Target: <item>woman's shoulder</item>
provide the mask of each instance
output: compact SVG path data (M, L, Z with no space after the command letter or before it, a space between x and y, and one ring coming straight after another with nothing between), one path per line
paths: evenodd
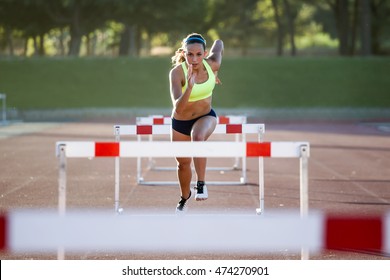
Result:
M173 67L171 70L171 72L183 72L184 70L185 62L183 62L174 66Z
M184 72L183 68L181 64L177 64L179 65L175 65L170 71L170 76L171 78L184 79Z
M182 68L181 64L177 64L179 65L175 65L170 71L171 76L173 74L175 74L181 72L182 72Z

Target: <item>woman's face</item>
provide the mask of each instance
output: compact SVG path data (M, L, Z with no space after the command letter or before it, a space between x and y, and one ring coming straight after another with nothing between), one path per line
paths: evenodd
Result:
M202 62L205 57L207 52L204 49L202 44L200 43L192 43L185 46L184 52L187 65L193 64L192 65L194 70L195 69L199 69L199 67L203 65Z

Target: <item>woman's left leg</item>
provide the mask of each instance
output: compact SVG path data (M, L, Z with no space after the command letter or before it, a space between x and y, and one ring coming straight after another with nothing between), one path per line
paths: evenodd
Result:
M211 135L215 129L217 122L217 118L213 116L205 116L196 121L192 129L191 137L192 141L206 141ZM198 183L199 182L205 182L205 178L207 158L194 158L194 164ZM195 196L195 199L200 200L207 199L207 190L205 196L201 195Z

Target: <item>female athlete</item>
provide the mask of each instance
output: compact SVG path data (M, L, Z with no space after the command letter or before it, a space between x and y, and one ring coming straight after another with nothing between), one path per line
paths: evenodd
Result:
M224 46L222 40L215 40L209 52L206 49L206 41L201 34L193 33L185 38L182 42L182 46L176 52L172 58L173 68L169 73L171 99L173 104L171 138L172 141L206 141L213 132L217 124L217 116L215 112L212 108L212 95L215 84L220 82L217 77L217 73L220 68ZM180 186L181 198L176 208L176 212L182 212L186 210L186 204L191 195L191 189L192 171L191 166L192 158L176 158L178 168L177 173ZM194 163L196 175L195 200L206 200L208 197L207 187L205 182L206 158L194 158Z

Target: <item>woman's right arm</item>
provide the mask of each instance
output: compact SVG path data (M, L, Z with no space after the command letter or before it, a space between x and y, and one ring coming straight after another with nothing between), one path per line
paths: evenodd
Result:
M195 76L192 72L191 64L188 70L188 74L187 87L183 94L182 89L182 79L181 75L182 73L180 68L178 67L173 68L170 72L169 78L170 82L170 88L171 98L175 112L179 114L183 112L188 102L192 89L195 80Z

